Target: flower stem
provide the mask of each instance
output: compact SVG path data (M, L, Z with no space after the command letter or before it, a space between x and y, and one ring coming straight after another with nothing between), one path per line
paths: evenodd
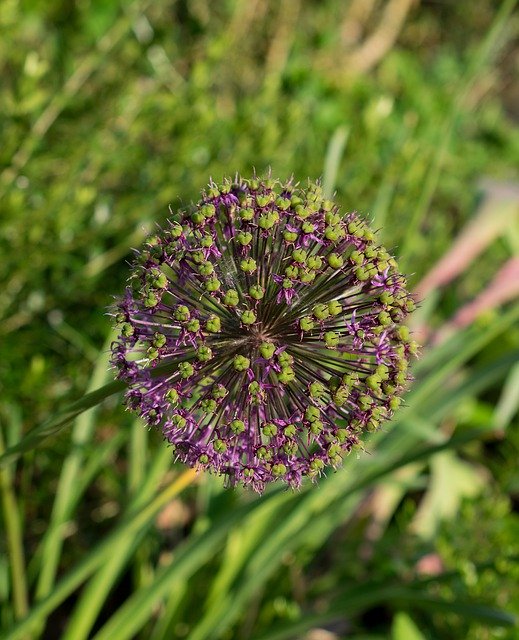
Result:
M12 470L7 467L0 470L0 489L6 530L7 544L10 561L12 580L13 608L16 619L24 617L28 611L28 597L22 529L20 515L13 486ZM0 430L0 455L4 452L5 447L2 433Z

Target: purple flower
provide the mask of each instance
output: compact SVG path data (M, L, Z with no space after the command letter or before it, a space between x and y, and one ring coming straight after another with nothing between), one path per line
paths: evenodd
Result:
M115 316L121 332L111 351L119 377L128 382L127 405L151 425L159 427L181 462L226 476L230 484L243 483L261 492L269 481L280 479L297 488L304 476L315 479L329 466L338 467L344 454L357 445L363 432L374 430L395 411L408 378L408 361L416 348L402 322L414 305L393 258L375 241L373 233L355 213L341 215L336 204L324 198L317 183L300 190L294 184L253 177L209 185L196 207L181 214L147 242L135 261L124 298L119 302Z

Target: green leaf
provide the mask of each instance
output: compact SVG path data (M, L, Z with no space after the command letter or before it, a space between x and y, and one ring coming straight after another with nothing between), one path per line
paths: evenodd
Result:
M505 430L510 424L514 416L519 409L519 362L511 369L503 388L499 399L496 405L493 418L494 429Z
M72 421L83 412L99 404L107 398L122 391L126 386L124 382L120 381L114 381L93 392L87 394L77 401L73 403L61 412L47 420L30 431L15 445L7 449L0 457L0 467L4 466L14 461L21 455L39 446L48 437L55 434Z
M349 128L341 124L335 131L329 142L325 158L323 174L323 191L326 198L332 198L335 188L338 170L349 136Z
M103 538L101 542L84 556L82 560L60 579L48 596L34 604L28 615L4 635L3 640L23 639L30 635L35 626L40 624L45 618L69 596L91 575L111 557L113 548L117 548L119 542L131 536L135 536L141 530L152 525L157 514L165 505L191 482L195 475L195 470L189 470L176 478L151 500L146 504L137 509L132 510L114 530Z
M391 629L391 640L425 640L425 636L422 634L409 615L403 612L399 612L394 617Z
M463 498L475 496L483 490L487 483L474 466L459 459L453 451L445 451L431 458L431 479L429 488L421 502L411 528L421 537L429 539L433 537L442 520L455 517Z

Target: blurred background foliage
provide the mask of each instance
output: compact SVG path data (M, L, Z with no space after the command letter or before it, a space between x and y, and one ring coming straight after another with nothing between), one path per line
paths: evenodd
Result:
M222 488L219 479L183 475L159 439L122 411L118 397L76 419L73 427L1 471L5 542L0 563L0 627L7 629L24 619L6 638L105 638L304 638L483 639L519 637L511 615L519 613L518 435L519 333L517 308L519 112L516 2L509 0L321 0L155 0L2 0L0 4L0 225L0 390L1 448L11 446L65 402L110 381L106 355L111 338L107 308L124 287L131 251L172 209L192 202L211 176L268 171L282 178L320 177L345 211L355 209L374 222L384 243L397 255L423 302L413 321L425 354L405 410L366 447L370 452L315 488L295 494L272 491L262 498Z

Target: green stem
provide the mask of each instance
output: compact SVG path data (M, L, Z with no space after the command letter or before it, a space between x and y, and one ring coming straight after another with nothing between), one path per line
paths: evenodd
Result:
M0 489L2 496L2 505L6 530L7 544L10 561L12 579L14 615L18 619L24 617L28 611L28 595L22 529L20 516L17 502L13 487L11 470L8 468L0 469ZM0 430L0 453L3 453L5 447L2 433Z

